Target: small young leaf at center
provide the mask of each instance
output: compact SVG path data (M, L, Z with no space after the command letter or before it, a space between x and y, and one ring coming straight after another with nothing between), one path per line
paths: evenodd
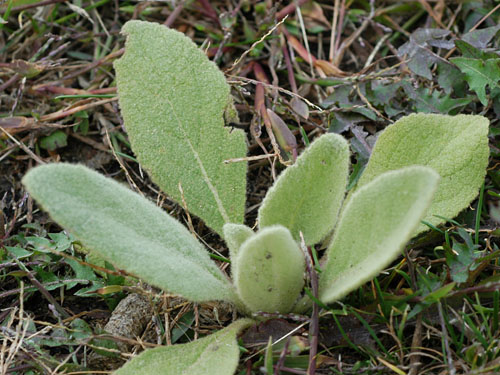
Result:
M255 312L259 311L289 313L295 303L304 285L304 275L305 263L303 253L286 228L278 225L264 229L244 242L232 264L234 281L240 298L251 311Z

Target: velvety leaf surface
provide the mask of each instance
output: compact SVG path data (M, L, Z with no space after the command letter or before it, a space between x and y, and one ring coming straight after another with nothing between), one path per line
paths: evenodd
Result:
M29 192L52 218L69 231L88 248L120 268L135 275L156 286L194 301L224 300L233 301L235 296L233 287L211 259L201 244L191 235L187 229L152 203L119 183L81 165L59 164L48 164L30 170L22 180Z
M219 70L190 39L183 34L159 24L137 21L128 21L123 28L127 38L124 57L114 63L123 120L134 150L141 164L150 174L154 182L171 197L178 202L182 201L178 184L181 184L188 210L203 219L205 223L221 235L224 222L243 223L246 186L246 163L224 163L224 160L246 156L246 140L243 131L224 126L224 111L231 106L230 90L223 75Z
M499 87L500 75L500 58L496 58L484 60L462 57L458 57L450 59L465 75L465 78L470 86L471 90L475 91L481 103L485 106L488 104L488 99L486 95L486 89L487 85L491 89Z
M428 167L414 166L384 173L356 191L344 208L331 243L326 252L327 260L321 273L319 294L322 301L328 303L338 300L367 281L372 279L398 255L402 248L411 237L430 204L438 183L439 175Z
M263 229L243 243L236 258L232 263L234 283L241 299L250 310L254 312L259 311L288 313L295 303L304 285L304 275L305 263L303 253L286 228L277 225Z
M231 259L235 259L236 256L242 244L249 238L256 234L253 230L245 225L241 224L235 224L229 223L224 225L223 230L224 238L229 250Z
M113 374L120 375L233 375L237 367L239 358L239 350L236 337L239 332L252 324L253 320L243 319L235 322L224 329L208 336L189 343L170 346L164 346L146 350L142 353L128 362Z
M488 162L489 151L487 135L489 123L487 119L481 116L462 115L450 116L431 114L413 114L399 120L385 129L378 139L366 168L358 183L358 187L362 187L384 172L412 165L422 165L431 167L439 173L442 178L432 203L424 220L438 226L444 220L433 215L438 215L452 219L476 197L484 179ZM417 228L418 233L427 230L427 226L422 224Z
M260 228L278 224L282 225L288 228L295 239L299 240L299 231L303 232L306 244L310 245L318 242L326 236L334 227L341 204L344 197L348 174L349 164L349 146L343 137L332 133L321 136L314 142L297 158L296 163L285 170L269 190L259 210L258 220Z

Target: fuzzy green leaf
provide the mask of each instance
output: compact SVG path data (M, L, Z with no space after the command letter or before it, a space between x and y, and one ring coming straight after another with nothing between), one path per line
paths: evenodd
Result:
M305 266L304 257L302 252L288 230L281 226L277 225L263 229L243 243L236 258L232 263L234 283L241 299L248 308L254 312L259 311L288 313L295 303L304 285L303 275Z
M163 25L138 21L130 21L122 28L127 37L124 57L115 62L119 101L124 121L133 149L142 165L150 174L154 182L171 197L178 202L182 201L179 184L181 184L188 210L203 219L207 225L221 235L224 222L243 223L246 188L246 163L223 163L228 159L245 157L247 151L245 134L241 131L224 126L224 114L233 107L229 88L222 73L188 37Z
M500 58L496 58L484 60L464 57L458 57L450 59L465 75L465 78L469 85L471 90L475 91L481 103L485 106L488 104L488 99L486 95L486 87L488 86L492 89L499 87L500 75Z
M120 268L135 275L156 286L194 301L200 302L214 300L235 301L234 289L228 280L211 260L203 246L191 235L187 229L152 203L119 183L83 166L64 164L49 164L32 169L23 177L23 182L29 192L53 219L69 231L88 248Z
M384 173L356 191L344 208L332 241L326 253L327 260L320 278L320 298L325 304L339 299L374 277L398 255L405 244L410 239L429 206L438 185L439 175L429 167L413 166Z
M349 146L343 137L335 134L325 134L315 141L300 155L295 164L287 168L269 190L259 210L259 226L263 228L271 225L280 224L288 228L295 239L299 241L299 232L302 231L306 244L310 245L319 242L334 228L345 191L347 181L349 165Z
M241 224L235 224L229 223L224 225L223 230L224 237L229 250L231 259L235 259L236 256L242 244L249 238L255 235L254 231L250 228L245 225Z
M460 115L454 116L448 116L433 114L414 114L403 118L386 128L384 132L379 136L365 170L358 183L358 187L362 187L384 172L412 165L418 165L429 166L439 173L442 178L435 196L424 220L434 225L440 225L444 220L436 215L452 219L476 197L485 177L489 154L488 140L487 136L489 123L487 119L481 116ZM417 229L416 233L423 232L429 228L422 224Z
M224 329L213 334L189 343L170 346L164 346L147 350L128 362L120 369L113 374L118 375L211 375L215 374L222 375L233 375L237 367L239 358L239 350L236 337L239 332L251 325L254 321L247 319L243 319L235 322Z

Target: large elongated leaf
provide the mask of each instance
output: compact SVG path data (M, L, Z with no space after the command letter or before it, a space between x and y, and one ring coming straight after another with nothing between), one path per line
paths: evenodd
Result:
M241 130L224 127L225 109L233 109L229 88L222 73L191 40L181 33L158 24L130 20L123 28L127 38L124 56L115 63L119 100L124 121L133 149L142 165L161 189L178 202L182 200L179 183L182 187L188 210L203 219L205 223L221 235L224 222L243 223L246 187L246 163L223 163L227 159L245 157L247 149L245 135Z
M254 312L259 311L288 313L295 303L304 285L304 279L303 275L305 267L304 257L302 252L288 230L281 226L277 225L263 229L243 243L235 259L232 264L234 283L241 299L248 308Z
M259 210L259 224L261 228L277 224L283 225L289 229L295 239L299 241L299 231L303 232L306 244L310 245L318 242L326 236L334 227L341 204L344 197L348 174L349 164L349 146L343 137L335 134L325 134L318 139L300 155L294 165L287 168L269 190Z
M23 183L31 194L52 217L56 221L69 231L87 247L117 266L142 278L152 284L171 292L179 294L193 301L223 300L234 301L234 293L232 285L211 260L202 245L190 234L186 228L151 202L113 180L105 177L83 166L64 164L50 164L30 170L23 179Z
M397 256L406 242L410 239L430 204L438 183L439 175L428 167L414 166L384 173L355 192L343 210L333 240L326 252L327 260L320 278L320 299L326 304L341 298L375 276Z
M248 319L241 319L220 331L190 343L156 348L147 350L127 363L114 374L119 375L214 375L233 375L238 365L239 351L236 335L254 322Z
M412 165L418 165L429 166L438 172L442 178L437 192L424 220L434 225L442 224L443 220L435 215L449 218L453 218L462 210L476 197L484 179L488 162L489 151L487 134L489 122L485 117L465 115L449 116L433 114L414 114L403 118L386 128L377 141L365 170L358 183L358 188L365 185L384 172ZM427 230L427 226L422 224L417 228L418 233Z

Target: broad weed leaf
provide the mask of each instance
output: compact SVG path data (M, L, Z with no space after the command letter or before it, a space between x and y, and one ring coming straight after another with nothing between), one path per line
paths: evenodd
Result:
M327 259L320 278L319 297L325 304L339 299L374 277L398 255L405 244L410 239L429 206L438 185L439 175L429 167L414 166L384 173L357 190L346 205L339 220L332 242L326 252Z
M241 224L235 224L229 223L224 225L223 230L225 241L228 247L231 259L235 259L239 249L243 243L249 238L255 234L253 230L245 225Z
M424 220L434 225L442 224L444 220L435 215L449 218L453 218L462 210L476 197L485 177L489 154L488 140L487 136L489 123L487 119L481 116L462 115L450 116L431 114L414 114L403 118L387 127L377 140L370 159L358 183L357 187L362 187L384 172L412 165L421 165L431 167L440 174L441 178L438 190ZM415 234L425 231L429 228L421 223Z
M295 239L299 241L299 232L302 231L307 245L315 244L324 238L334 227L341 204L344 197L348 174L349 164L349 146L343 137L332 133L321 136L314 142L297 158L296 163L285 170L269 190L259 210L258 220L260 228L278 224L282 225L289 229Z
M54 220L70 232L88 248L118 267L127 271L164 290L178 294L192 301L200 302L214 300L235 301L234 289L228 280L211 260L206 250L189 232L184 226L150 202L119 183L81 165L59 164L50 164L31 169L23 179L23 184L44 210L48 212Z
M286 313L290 312L298 297L304 285L304 275L305 263L303 253L286 228L277 225L265 228L244 242L232 264L234 283L241 299L246 306L253 312L261 311Z
M458 57L449 59L465 74L465 78L469 85L471 90L475 91L481 103L485 106L488 104L488 99L486 93L486 87L489 86L490 90L499 87L500 77L500 58L493 58L485 60L463 57Z
M462 36L462 40L470 44L479 49L485 49L489 43L496 35L500 30L500 25L496 24L498 25L477 30L471 31L463 35Z
M453 47L453 44L442 39L450 34L449 30L436 29L430 28L419 28L412 33L408 42L399 47L398 51L398 55L402 57L406 55L410 60L407 64L411 71L432 81L432 73L429 66L431 65L439 60L439 56L432 52L431 47L433 46L441 48L449 49Z
M246 163L223 163L228 159L245 157L247 151L245 134L240 130L223 126L225 110L231 107L230 89L220 71L188 37L163 25L137 21L128 21L122 29L127 36L124 56L114 63L122 116L133 148L141 164L150 174L154 182L171 197L178 202L182 202L181 185L188 210L203 219L206 224L221 235L224 222L243 223L246 186Z
M239 358L239 349L236 337L239 332L251 325L253 321L249 319L241 319L233 323L224 329L210 335L189 343L170 346L164 346L146 350L142 353L128 362L120 369L113 374L117 375L214 375L233 375L237 367Z
M475 98L471 97L460 98L456 99L452 98L450 94L444 94L438 89L431 90L423 87L415 88L413 86L410 82L404 82L403 88L408 97L414 100L414 106L417 112L432 113L438 113L447 114L461 107L465 107Z
M470 44L462 40L455 40L455 44L458 49L461 53L462 57L475 59L479 59L484 61L490 59L496 59L500 56L493 52L486 51L481 48L477 48Z

